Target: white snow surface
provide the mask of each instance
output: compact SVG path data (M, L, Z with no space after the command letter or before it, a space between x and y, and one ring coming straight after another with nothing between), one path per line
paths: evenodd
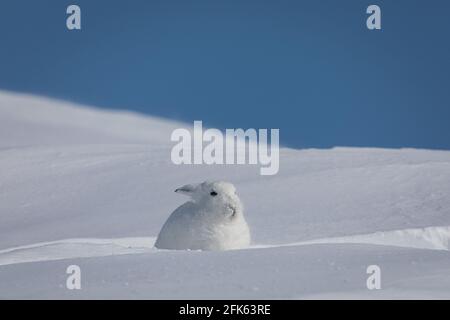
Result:
M260 176L258 165L210 166L206 165L178 166L170 162L170 135L173 129L192 125L121 111L108 111L41 97L0 91L0 299L28 298L33 299L99 299L103 298L156 299L170 298L253 299L354 299L450 299L450 152L433 150L357 148L310 149L300 150L280 149L280 172L274 176ZM245 216L252 234L252 245L247 249L215 252L159 250L153 247L157 234L172 211L187 200L173 192L178 186L205 180L225 180L234 183L244 204ZM82 290L66 289L66 268L73 263L82 269ZM368 291L366 268L374 263L381 268L382 289Z

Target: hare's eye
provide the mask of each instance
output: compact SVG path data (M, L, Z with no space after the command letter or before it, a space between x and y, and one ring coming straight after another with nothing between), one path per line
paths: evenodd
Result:
M209 194L212 196L216 196L218 193L214 191L213 191Z

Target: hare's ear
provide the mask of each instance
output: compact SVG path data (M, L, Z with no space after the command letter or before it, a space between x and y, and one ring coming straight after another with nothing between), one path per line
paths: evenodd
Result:
M190 195L191 194L195 191L196 187L196 186L189 184L176 189L175 192L179 193L184 194Z

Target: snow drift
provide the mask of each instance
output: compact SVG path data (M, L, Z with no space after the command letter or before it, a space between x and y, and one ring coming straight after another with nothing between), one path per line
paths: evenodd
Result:
M259 167L250 165L218 166L176 166L170 162L170 134L174 128L189 125L127 112L106 111L40 97L0 92L0 298L356 298L450 298L450 256L448 250L450 215L450 152L407 149L344 148L295 150L284 148L280 150L280 172L274 176L259 176ZM186 183L205 180L228 180L235 184L244 203L247 220L252 232L253 243L250 249L222 252L174 252L152 248L154 239L168 215L184 201L172 193L175 188ZM83 270L83 290L75 292L65 288L65 267L77 263ZM382 290L370 291L366 288L366 266L378 263L383 273Z

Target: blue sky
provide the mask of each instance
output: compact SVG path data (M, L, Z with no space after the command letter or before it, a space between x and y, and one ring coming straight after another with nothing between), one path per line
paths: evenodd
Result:
M158 1L138 0L124 1L104 0L88 1L42 0L38 1L2 0L0 7L0 89L40 94L113 109L127 109L184 121L203 120L206 126L221 128L280 128L281 143L293 147L367 146L372 147L410 147L450 149L450 2L443 0L398 0L394 1L334 0L276 0L204 1L170 0ZM78 4L82 11L82 31L67 31L65 23L68 4ZM382 9L382 31L369 31L366 27L366 7L377 3Z

